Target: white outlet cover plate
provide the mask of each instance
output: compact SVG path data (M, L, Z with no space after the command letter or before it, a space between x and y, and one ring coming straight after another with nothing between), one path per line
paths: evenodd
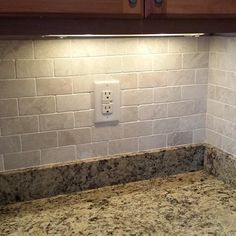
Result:
M95 81L94 84L94 94L95 114L95 123L114 122L119 122L120 120L120 82L115 80L110 80L112 81ZM103 106L103 92L106 91L111 91L112 93L112 114L107 114L109 115L103 114L102 108Z

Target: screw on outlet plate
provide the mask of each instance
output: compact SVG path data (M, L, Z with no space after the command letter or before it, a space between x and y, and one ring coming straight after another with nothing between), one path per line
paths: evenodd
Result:
M138 0L129 0L130 5L134 6L135 5L136 5Z
M155 4L159 4L159 5L163 3L163 0L154 0Z

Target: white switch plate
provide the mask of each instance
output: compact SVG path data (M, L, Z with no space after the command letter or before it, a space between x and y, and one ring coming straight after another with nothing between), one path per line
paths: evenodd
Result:
M95 107L95 123L110 122L119 122L120 118L120 85L119 81L95 81L94 84L94 95L95 103L94 101ZM110 104L111 109L108 109L108 112L105 112L109 106Z

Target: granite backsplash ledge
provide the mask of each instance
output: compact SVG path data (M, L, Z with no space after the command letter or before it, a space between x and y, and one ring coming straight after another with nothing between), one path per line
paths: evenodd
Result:
M225 152L213 146L207 144L205 149L204 162L204 169L211 174L212 174L227 183L233 186L234 187L236 187L236 157L231 154Z
M125 155L112 156L90 160L73 162L69 163L44 167L31 168L23 170L10 171L0 173L0 203L5 204L14 202L31 200L53 196L67 193L80 191L118 184L147 179L155 177L164 176L203 169L203 165L205 145L189 145L156 150L152 152L144 152Z

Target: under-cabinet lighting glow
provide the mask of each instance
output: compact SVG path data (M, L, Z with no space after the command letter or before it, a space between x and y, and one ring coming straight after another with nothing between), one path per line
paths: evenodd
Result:
M185 33L183 34L128 34L122 35L124 34L110 35L96 35L92 34L76 35L45 35L41 37L43 38L93 38L102 37L106 38L121 37L179 37L183 36L192 37L199 37L205 35L204 33Z

